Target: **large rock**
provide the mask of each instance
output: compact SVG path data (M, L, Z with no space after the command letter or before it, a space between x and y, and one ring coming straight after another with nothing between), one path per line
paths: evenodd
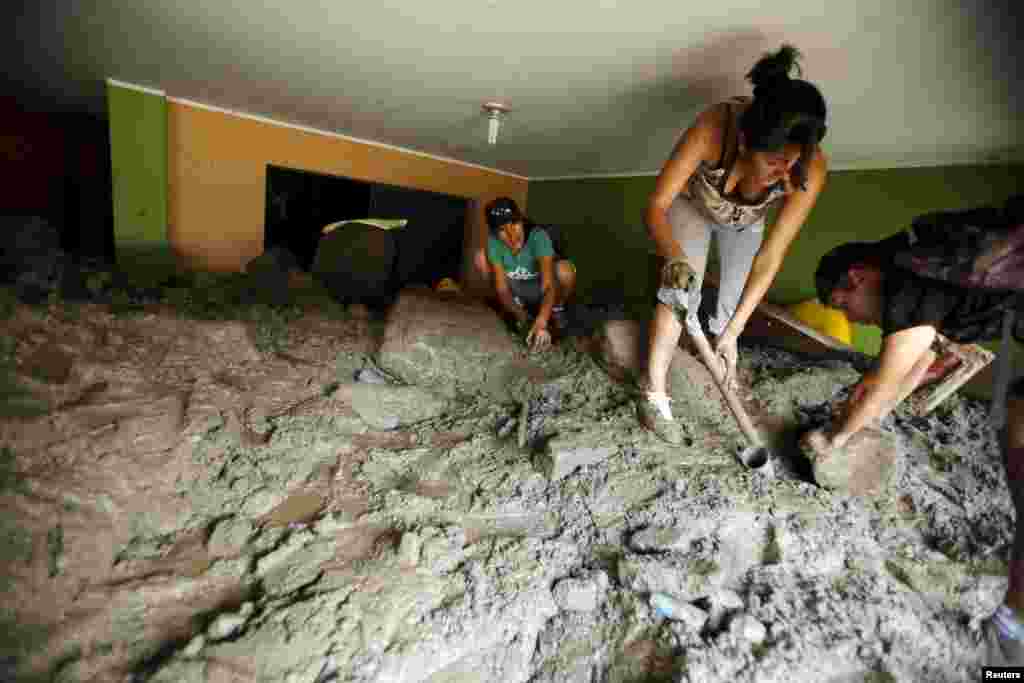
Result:
M552 594L555 602L561 610L579 612L591 612L595 610L604 602L609 586L610 581L606 573L599 570L589 572L577 577L560 579L553 587Z
M580 467L599 463L613 456L619 449L618 445L606 443L599 435L584 433L580 434L559 434L547 441L545 449L537 458L537 465L551 481L557 481L567 476Z
M483 389L490 379L501 378L523 353L523 347L510 335L497 315L482 303L463 297L443 298L424 288L404 289L389 311L378 358L379 365L409 383L423 385L450 397L459 391L473 392Z
M316 278L321 281L335 299L343 303L362 302L376 306L385 304L394 294L394 271L397 257L396 238L391 232L363 223L349 223L320 238L311 270Z
M866 427L859 431L840 449L833 449L825 453L816 453L804 446L805 455L812 461L814 480L820 485L826 488L854 495L872 495L880 493L885 489L891 477L900 448L897 437L872 427Z

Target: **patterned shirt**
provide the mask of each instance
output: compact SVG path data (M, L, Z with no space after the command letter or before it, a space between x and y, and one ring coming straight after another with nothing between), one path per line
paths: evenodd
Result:
M957 343L998 340L1001 336L1003 313L1011 306L1015 295L960 287L949 283L925 278L897 266L884 267L882 330L885 335L920 325L932 325L941 333Z
M732 105L745 103L749 98L737 97L727 102L728 116L723 143L722 157L715 169L702 160L688 182L687 195L703 212L709 218L720 225L739 230L750 226L763 218L773 203L786 195L784 183L780 181L770 186L762 198L754 202L748 202L737 196L735 190L732 196L724 194L724 186L736 160L736 145L731 142L731 130L738 127ZM732 159L726 164L726 147L733 146Z
M527 280L540 277L540 267L539 258L544 257L553 257L555 253L549 235L544 229L534 228L518 253L514 253L504 242L492 236L488 238L487 252L488 260L493 264L501 265L505 271L508 278L515 280Z

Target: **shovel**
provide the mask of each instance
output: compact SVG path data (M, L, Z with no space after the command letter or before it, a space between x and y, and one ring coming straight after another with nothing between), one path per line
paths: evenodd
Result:
M702 330L698 328L689 332L705 365L707 366L740 428L749 443L740 455L740 459L743 464L752 469L760 469L771 461L771 453L736 395L727 385L725 381L724 371L719 361L715 356Z
M696 346L703 362L709 370L748 443L740 455L741 463L752 469L759 469L771 463L771 452L765 445L760 433L754 426L738 398L729 388L725 381L724 370L715 356L699 323L691 327L686 321L690 295L693 288L699 285L695 276L691 274L690 279L680 291L662 286L658 291L657 300L672 310L680 324L688 331Z

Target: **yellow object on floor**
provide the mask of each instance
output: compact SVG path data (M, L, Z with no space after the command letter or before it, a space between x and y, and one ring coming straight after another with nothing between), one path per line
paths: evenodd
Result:
M788 307L791 314L805 324L848 345L852 344L852 327L844 313L840 310L821 305L816 298L806 300Z

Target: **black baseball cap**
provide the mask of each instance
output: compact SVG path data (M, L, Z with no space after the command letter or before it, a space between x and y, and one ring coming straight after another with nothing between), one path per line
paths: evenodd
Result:
M485 207L485 217L489 228L492 232L496 232L500 227L506 224L518 221L523 219L523 215L520 211L515 201L510 198L502 197L494 200Z

